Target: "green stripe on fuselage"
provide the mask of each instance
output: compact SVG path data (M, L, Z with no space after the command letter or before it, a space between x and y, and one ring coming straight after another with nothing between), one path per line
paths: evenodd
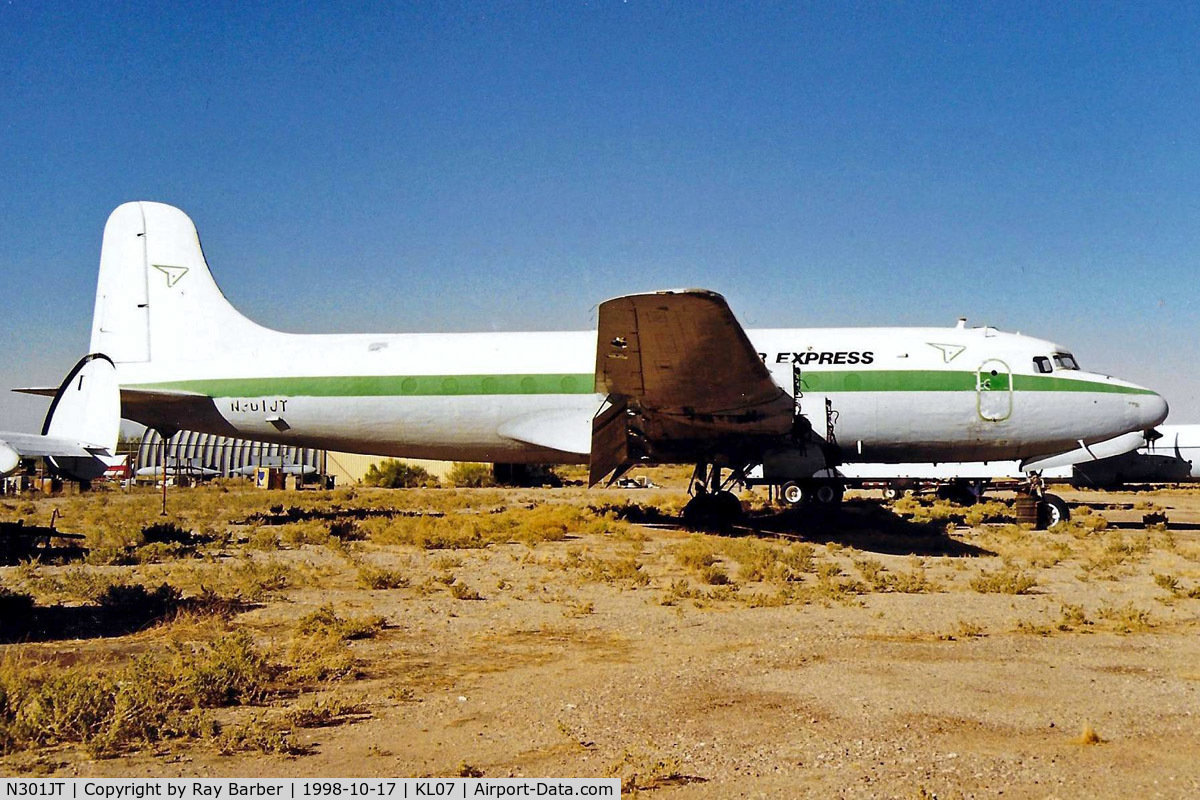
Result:
M594 377L590 374L498 374L491 375L353 376L286 377L266 378L204 379L132 385L131 389L188 391L212 397L310 396L315 397L430 396L544 394L589 394L594 392Z
M589 394L594 392L594 379L590 373L558 374L441 375L405 376L338 376L206 379L126 385L130 389L186 391L212 397L303 397L456 396L486 395ZM975 392L976 372L940 370L857 370L817 371L802 371L803 391L827 394L850 392ZM1128 394L1153 394L1151 390L1085 380L1075 380L1044 375L1016 375L1011 376L1014 391L1059 392L1090 392Z
M846 370L842 371L801 371L802 389L807 392L826 394L846 392L889 392L976 391L976 372L940 370ZM1052 392L1087 392L1129 394L1155 394L1151 390L1082 379L1073 379L1042 375L1013 374L1011 378L1013 391ZM1001 390L1007 387L995 386Z

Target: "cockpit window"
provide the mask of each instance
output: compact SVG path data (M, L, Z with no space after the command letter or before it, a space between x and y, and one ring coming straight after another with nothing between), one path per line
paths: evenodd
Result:
M1053 356L1054 363L1058 368L1068 370L1078 370L1080 369L1072 354L1066 353L1055 353Z
M1051 373L1053 369L1050 358L1045 356L1038 356L1033 358L1034 365L1036 370L1041 373Z

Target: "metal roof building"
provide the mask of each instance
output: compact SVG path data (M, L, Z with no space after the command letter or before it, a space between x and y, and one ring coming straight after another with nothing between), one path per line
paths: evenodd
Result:
M309 465L319 473L325 474L325 451L311 448L301 448L246 440L189 431L181 431L168 439L166 445L166 458L168 467L173 464L193 462L200 466L214 469L227 478L245 467L296 465ZM156 431L147 429L141 440L137 454L137 469L162 466L162 439Z

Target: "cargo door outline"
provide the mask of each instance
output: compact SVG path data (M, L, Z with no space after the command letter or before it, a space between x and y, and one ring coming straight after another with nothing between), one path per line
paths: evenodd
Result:
M981 420L988 422L1001 422L1011 418L1013 399L1011 371L1006 363L997 359L988 359L981 364L977 372L976 392L977 398L977 411Z

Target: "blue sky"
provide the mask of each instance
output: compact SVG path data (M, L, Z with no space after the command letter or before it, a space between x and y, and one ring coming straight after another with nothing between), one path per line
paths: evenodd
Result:
M110 210L126 200L149 199L179 205L197 222L215 277L235 305L262 324L294 331L585 329L599 300L632 291L696 285L722 291L746 326L951 324L958 316L1067 343L1086 366L1153 386L1169 398L1174 422L1200 421L1200 381L1191 362L1200 331L1196 278L1200 244L1200 5L1176 3L941 3L733 4L614 2L407 4L381 11L377 4L63 4L16 0L0 6L0 270L6 292L0 324L0 383L54 385L86 349L102 227ZM0 428L33 430L41 423L44 399L0 397Z

